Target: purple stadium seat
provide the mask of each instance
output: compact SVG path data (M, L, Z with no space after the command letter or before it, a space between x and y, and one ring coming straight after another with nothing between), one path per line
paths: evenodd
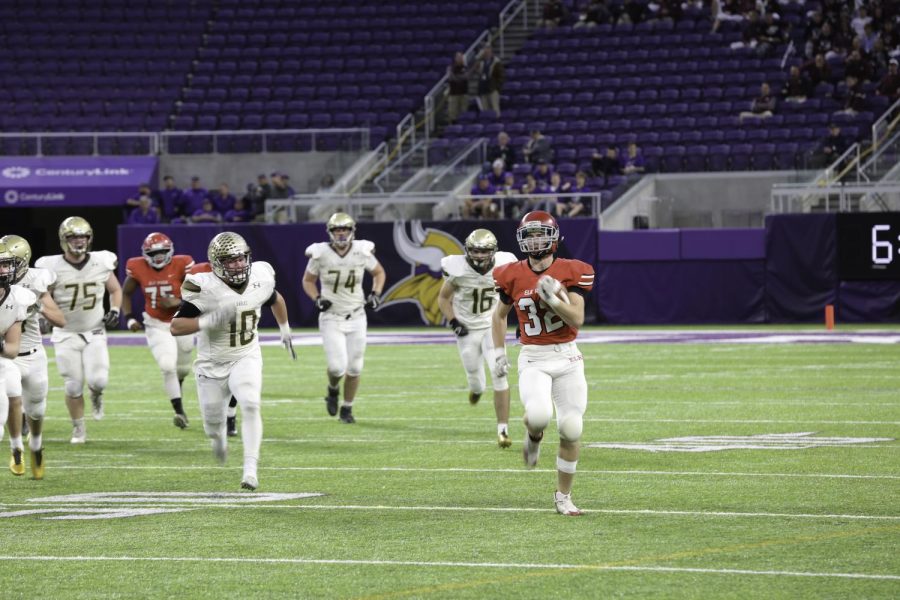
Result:
M776 145L771 143L759 143L753 145L753 167L758 170L769 170L777 168L776 155Z

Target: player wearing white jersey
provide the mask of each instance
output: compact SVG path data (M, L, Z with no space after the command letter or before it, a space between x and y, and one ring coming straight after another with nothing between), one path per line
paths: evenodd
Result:
M72 444L81 444L86 442L83 389L86 382L91 395L93 417L96 421L103 418L104 410L102 394L108 383L109 371L109 358L105 328L118 328L122 290L116 275L117 257L110 251L91 251L93 236L90 224L82 217L69 217L60 224L58 235L63 254L42 257L35 262L35 267L48 269L56 274L56 282L49 287L49 291L65 317L65 326L53 328L51 337L56 353L57 368L64 381L67 407L73 424ZM104 313L104 291L109 293L109 311Z
M485 361L493 358L493 344L491 334L491 314L496 297L492 273L494 267L518 261L510 252L498 252L498 243L493 233L486 229L476 229L465 239L465 255L453 255L444 257L441 261L444 279L438 298L438 303L443 315L456 335L459 354L468 379L469 391L469 402L473 405L477 404L486 387ZM508 380L505 376L492 378L494 393L494 405L497 422L498 445L504 449L511 445L508 427L510 397Z
M257 471L262 435L262 423L260 411L262 379L262 359L258 338L258 326L262 306L269 306L280 328L282 343L295 360L286 305L283 298L275 288L275 273L270 264L265 262L251 263L251 250L243 238L234 232L223 232L214 237L207 248L211 271L187 274L182 287L182 302L171 322L171 333L176 336L198 334L198 355L194 367L204 431L211 440L214 455L223 464L227 457L226 407L232 395L237 399L243 415L242 432L244 459L241 488L253 491L259 486Z
M335 416L338 412L340 379L344 378L344 399L340 411L340 422L351 424L355 422L352 407L359 385L366 345L367 320L365 306L375 310L380 304L380 298L386 278L384 270L374 255L374 244L366 240L354 240L356 223L350 215L340 212L331 216L325 225L331 242L312 243L305 251L309 260L302 281L303 290L314 302L319 312L319 328L322 335L327 364L328 388L325 399L328 415ZM369 272L373 280L371 292L364 298L363 277L365 272Z
M14 284L16 273L16 258L5 244L0 243L0 424L7 422L9 402L7 391L6 380L16 368L12 361L17 357L21 347L22 324L35 309L37 298L32 292ZM17 472L16 466L12 460L10 467L13 474L19 475L24 472L20 450L18 466L22 472ZM0 425L0 438L3 434L3 429ZM16 417L21 425L21 415Z
M42 437L42 427L48 390L48 360L43 346L39 320L43 317L54 326L65 327L65 317L48 292L48 288L55 282L56 277L54 273L45 269L29 268L32 252L28 241L18 235L5 235L0 240L0 244L6 245L16 259L15 284L32 292L37 298L37 309L31 313L23 324L19 353L13 361L14 367L7 370L7 393L9 397L9 412L8 425L11 449L10 471L16 475L23 475L25 471L23 456L24 452L22 418L23 409L29 428L29 447L33 479L42 479L44 475L44 463Z

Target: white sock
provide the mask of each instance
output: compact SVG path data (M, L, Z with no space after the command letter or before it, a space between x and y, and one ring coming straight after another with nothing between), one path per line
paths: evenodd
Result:
M498 435L502 433L507 433L508 435L508 424L506 423L498 423L497 425L497 429Z
M72 419L73 427L79 427L83 428L84 426L84 422L85 422L84 418L80 418L82 419Z
M10 436L10 445L11 449L23 449L23 444L21 435L14 437Z
M244 452L244 472L255 476L260 450L263 428L260 413L258 409L251 409L243 410L241 428L241 433Z
M29 448L34 451L39 451L42 447L42 434L36 434L36 435L32 433L29 438Z

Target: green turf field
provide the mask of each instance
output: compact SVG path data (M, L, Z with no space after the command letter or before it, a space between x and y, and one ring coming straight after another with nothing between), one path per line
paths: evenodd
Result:
M498 450L490 395L471 408L455 345L370 346L353 426L327 416L324 406L324 359L320 346L303 346L296 364L277 345L264 347L263 440L258 493L239 493L242 447L233 439L227 466L217 467L200 424L193 381L185 387L190 429L176 430L157 369L146 347L111 347L112 368L104 421L88 421L88 444L72 447L60 380L53 364L45 441L47 472L43 482L0 472L0 595L4 598L627 598L900 598L900 441L900 345L886 344L582 344L590 390L583 442L602 446L583 448L572 498L586 515L569 519L554 512L556 430L551 425L537 470L523 469L521 411L513 374L512 449ZM735 437L784 435L755 439L767 449L733 448L756 442ZM696 436L730 436L716 440L656 440ZM834 438L890 438L847 442ZM273 494L317 494L306 498ZM653 452L635 447L655 443ZM731 449L711 450L719 442Z

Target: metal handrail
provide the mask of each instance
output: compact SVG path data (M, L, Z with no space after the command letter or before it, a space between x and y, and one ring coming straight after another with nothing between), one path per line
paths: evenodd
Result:
M492 199L499 202L499 214L505 214L505 202L508 200L534 200L538 203L543 202L548 202L552 199L567 198L591 198L591 216L596 217L600 215L602 192L561 193L551 192L539 192L532 194L525 194L517 193L507 194L499 193L492 196L465 194L459 194L454 197L460 200L479 200Z
M433 178L427 189L431 190L434 185L468 158L474 151L481 150L481 158L480 163L484 163L484 158L486 154L487 138L477 138L472 140L449 161L440 170Z
M838 211L847 211L850 207L850 196L857 195L867 198L875 194L900 193L900 183L841 183L837 182L820 188L817 194L819 198L825 197L825 212L831 212L831 197L836 197ZM772 187L771 206L773 213L780 213L789 212L793 205L793 199L797 198L805 203L808 201L808 187L804 184L779 184ZM810 206L804 206L807 210Z
M894 103L872 124L871 130L872 134L872 142L874 147L878 147L881 140L879 133L879 125L891 118L891 115L895 115L893 119L887 126L885 131L891 131L900 121L900 98Z
M423 139L404 153L396 156L400 146L397 146L392 153L393 160L382 169L380 174L373 179L373 183L382 193L384 191L380 184L409 157L413 155L418 149L426 143Z
M269 199L265 201L264 215L267 223L276 222L275 215L284 210L290 217L290 222L298 222L298 208L312 208L323 203L341 205L352 216L356 218L360 215L362 206L376 206L387 203L406 205L421 204L436 204L450 196L446 193L412 192L414 193L392 194L379 193L347 194L336 193L316 194L298 194L288 199Z

